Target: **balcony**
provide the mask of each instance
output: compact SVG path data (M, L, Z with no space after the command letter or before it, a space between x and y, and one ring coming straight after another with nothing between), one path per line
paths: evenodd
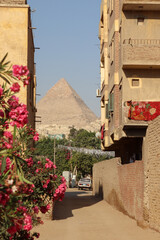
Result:
M122 50L122 64L124 69L127 68L142 68L140 69L147 68L160 68L160 39L126 39L123 41Z
M153 11L151 10L155 11L160 10L160 0L123 0L123 2L122 9L126 11L128 10L143 11L143 10L146 11Z

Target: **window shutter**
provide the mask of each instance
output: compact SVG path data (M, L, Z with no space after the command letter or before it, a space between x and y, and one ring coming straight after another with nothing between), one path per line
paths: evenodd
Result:
M106 113L106 119L109 119L109 106L110 105L106 104L106 109L105 107Z
M109 107L108 106L109 112L113 112L114 110L114 94L112 93L109 94L109 99L108 103Z

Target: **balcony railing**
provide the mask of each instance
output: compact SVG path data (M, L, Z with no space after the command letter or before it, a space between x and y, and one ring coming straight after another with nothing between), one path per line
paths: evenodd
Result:
M125 39L123 42L123 44L138 45L159 45L160 43L160 39Z
M122 58L122 62L123 68L131 66L136 68L137 66L140 67L148 66L153 67L160 68L160 39L125 39L123 42Z
M123 42L123 44L138 45L159 45L160 43L160 39L125 39Z

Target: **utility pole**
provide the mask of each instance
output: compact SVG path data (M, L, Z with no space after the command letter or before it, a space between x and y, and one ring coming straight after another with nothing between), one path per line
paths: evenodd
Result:
M54 165L56 165L56 161L55 154L56 150L55 145L55 136L54 138ZM56 170L54 167L54 175L56 171Z

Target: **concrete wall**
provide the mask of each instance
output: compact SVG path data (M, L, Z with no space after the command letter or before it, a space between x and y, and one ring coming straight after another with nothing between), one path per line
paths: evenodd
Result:
M159 101L160 97L159 98L160 84L159 85L160 78L160 71L155 69L146 69L145 71L141 69L138 71L134 69L126 69L124 72L123 91L124 95L123 96L123 102L128 101L128 99L135 101ZM140 79L140 83L138 87L133 87L131 84L132 77L133 78L138 78Z
M34 124L35 118L35 100L34 102L35 95L34 72L34 46L31 25L30 14L30 10L28 5L20 5L21 2L25 3L25 1L4 1L6 3L19 3L19 4L8 5L0 5L0 28L1 32L0 43L0 58L1 60L8 51L7 61L9 61L13 64L28 66L31 74L31 84L26 88L23 87L23 84L21 84L21 88L18 94L19 99L22 103L26 104L29 112L29 124L34 128L35 122Z
M27 0L0 0L0 4L26 4L27 2Z
M122 13L123 28L122 33L123 31L122 38L124 39L122 40L131 38L132 39L159 39L159 36L160 34L158 30L159 29L160 19L159 11L126 11ZM138 25L138 18L144 18L144 22Z
M114 159L108 160L95 164L93 168L93 192L95 195L100 194L107 202L115 207L119 210L133 218L135 218L139 223L143 222L143 208L144 178L143 161L136 161L136 162L124 165L121 165L119 157Z
M0 59L1 57L1 60L8 51L8 55L7 60L12 62L10 63L14 64L23 65L27 66L27 56L28 28L28 7L20 8L0 7L0 27L1 31L0 44ZM26 93L26 88L24 88L22 83L20 94L19 92L19 98L22 103L27 104Z

